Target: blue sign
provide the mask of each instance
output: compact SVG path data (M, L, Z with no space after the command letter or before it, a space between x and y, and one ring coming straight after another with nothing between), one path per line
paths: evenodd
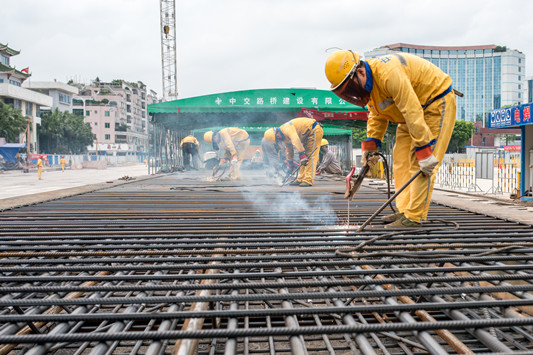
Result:
M489 111L489 128L502 128L507 127L520 126L529 124L533 124L533 122L531 118L531 114L533 103L526 104L520 105Z

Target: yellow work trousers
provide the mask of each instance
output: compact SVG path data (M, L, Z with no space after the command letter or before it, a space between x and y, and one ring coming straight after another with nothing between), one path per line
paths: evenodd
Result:
M41 180L42 170L43 168L42 167L38 167L38 179Z
M61 164L62 172L64 172L65 164Z
M319 158L320 145L323 135L323 129L318 123L309 133L304 143L305 152L309 159L308 164L305 166L300 168L299 174L297 178L298 183L304 181L313 186L316 170Z
M232 180L240 179L241 175L240 174L240 168L246 152L250 144L250 140L248 138L247 140L236 143L234 141L234 145L237 152L238 158L238 162L235 164L231 164L231 154L230 152L228 158L230 161L230 169L229 178Z
M453 130L455 124L456 110L456 103L453 91L441 99L437 100L424 109L424 118L433 135L437 140L436 144L432 147L433 154L439 162L439 165L434 169L433 174L430 178L420 174L396 199L396 205L399 211L404 213L407 218L417 222L427 218L436 173L442 161L448 146ZM395 189L397 190L403 186L419 169L418 161L415 155L414 144L409 132L407 124L398 124L396 136L396 142L393 151L393 168Z

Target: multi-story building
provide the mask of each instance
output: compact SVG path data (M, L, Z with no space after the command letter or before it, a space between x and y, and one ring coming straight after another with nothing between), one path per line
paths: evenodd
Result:
M147 90L146 86L141 82L132 83L121 80L116 80L106 83L96 80L90 85L79 85L80 90L78 96L73 97L73 113L84 116L84 120L90 124L95 135L95 141L88 151L101 154L104 152L111 155L140 155L148 149L148 119L147 106L155 102L156 98L155 92Z
M521 103L525 100L525 55L517 50L509 50L505 46L489 45L444 47L440 46L426 46L398 43L386 45L371 51L364 53L365 59L398 52L408 52L424 58L438 66L452 78L454 88L463 93L465 97L457 99L457 119L472 121L485 121L489 111L503 106Z
M57 108L59 112L72 112L72 96L77 95L79 91L77 87L69 85L65 83L54 81L49 82L41 81L34 81L28 80L23 83L23 87L49 96L53 98L53 103L51 109L53 111Z
M4 103L12 105L16 109L20 110L23 115L27 117L30 128L30 153L34 153L38 152L37 130L37 124L40 124L41 120L39 115L42 108L50 108L53 104L53 100L50 96L22 87L23 82L31 76L28 67L18 71L11 63L11 57L19 54L20 52L0 43L0 98Z

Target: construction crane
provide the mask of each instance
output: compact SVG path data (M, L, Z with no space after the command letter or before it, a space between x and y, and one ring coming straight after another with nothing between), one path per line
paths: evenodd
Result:
M161 47L162 71L163 101L169 101L177 99L178 94L177 89L177 80L176 75L177 71L176 40L175 2L175 0L160 0L160 12L161 34Z

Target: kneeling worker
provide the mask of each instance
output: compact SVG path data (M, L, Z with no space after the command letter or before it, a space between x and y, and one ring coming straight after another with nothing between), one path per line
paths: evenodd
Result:
M322 159L320 164L317 169L317 174L321 174L325 172L331 174L342 174L342 170L340 165L335 156L328 147L329 143L326 139L322 139L321 143L321 147L320 149L323 153Z
M312 186L314 182L316 167L318 162L319 150L318 148L323 136L323 130L320 124L315 120L304 116L293 119L277 128L270 128L265 132L264 137L269 143L280 142L284 142L286 147L287 160L288 164L292 164L294 157L294 148L299 153L300 163L303 167L300 170L296 181L291 184L305 187Z
M445 154L455 124L456 104L451 78L431 62L412 54L400 52L363 61L356 52L345 50L333 52L327 59L325 70L333 93L348 102L363 107L368 105L367 140L362 145L363 156L362 163L371 166L377 161L369 154L378 150L384 137L389 121L397 123L396 138L393 153L393 172L397 189L404 185L418 170L422 170L422 176L418 176L395 200L399 213L390 216L384 221L393 222L388 226L401 228L408 227L420 227L422 219L427 218L434 182L433 172L437 169Z
M227 159L231 159L231 164L229 178L232 180L240 179L240 167L244 158L246 150L248 149L250 142L248 133L245 130L234 127L227 127L215 133L211 131L206 132L204 135L204 140L208 143L212 143L213 147L215 151L224 150L224 157L220 160L224 162Z

